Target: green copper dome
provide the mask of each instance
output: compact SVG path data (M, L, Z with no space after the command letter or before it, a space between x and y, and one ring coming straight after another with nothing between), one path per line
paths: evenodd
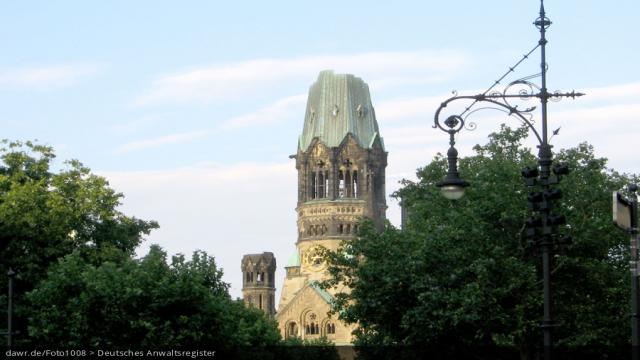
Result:
M289 258L286 267L289 267L300 266L300 261L298 251L295 251Z
M328 147L338 147L350 132L363 148L371 148L377 139L383 144L379 134L378 126L370 97L368 85L361 79L349 74L334 74L330 69L320 73L316 82L310 87L302 135L299 139L299 147L300 151L306 151L311 143L316 137Z

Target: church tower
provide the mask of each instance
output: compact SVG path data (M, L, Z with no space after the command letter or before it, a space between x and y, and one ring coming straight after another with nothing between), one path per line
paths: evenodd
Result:
M296 336L307 340L324 336L338 345L351 344L353 328L327 315L334 294L318 287L317 283L327 278L326 267L317 251L323 247L335 251L343 240L355 237L359 220L363 217L369 217L381 229L384 224L386 208L385 189L385 168L387 164L387 156L379 131L367 84L359 78L346 74L335 74L331 71L323 71L310 89L303 128L295 158L298 175L297 227L298 231L296 250L286 266L286 276L278 308L277 319L283 337Z
M275 279L276 261L272 252L265 252L261 254L252 254L244 255L241 263L241 267L243 275L243 285L242 292L245 305L254 307L263 310L269 315L275 315Z

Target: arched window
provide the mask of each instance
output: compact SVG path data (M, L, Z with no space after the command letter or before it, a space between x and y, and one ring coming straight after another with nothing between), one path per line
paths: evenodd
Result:
M353 193L353 197L355 198L359 197L358 186L358 181L357 183L358 178L358 174L356 170L353 171L352 180L353 184L352 185Z
M324 198L325 196L325 183L324 176L323 172L319 172L317 175L317 184L318 188L317 195L318 198Z
M262 296L262 294L259 294L259 309L263 309Z
M325 166L326 164L321 160L316 162L316 167L310 169L310 191L309 198L313 200L314 199L324 198L328 197L329 187L329 181L328 183L329 174Z
M305 328L305 334L311 334L310 326L308 323Z
M312 335L320 334L319 333L319 324L315 323L316 322L312 322L306 326L306 333Z
M329 334L335 334L335 325L332 323L327 323L326 326L326 333Z
M329 193L329 173L327 172L325 172L325 192L324 197L327 198Z
M294 337L298 335L298 333L297 324L294 322L290 322L287 329L287 337Z

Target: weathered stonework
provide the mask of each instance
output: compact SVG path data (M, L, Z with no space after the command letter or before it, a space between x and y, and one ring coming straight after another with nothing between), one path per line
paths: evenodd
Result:
M296 244L296 251L286 267L286 275L276 317L283 337L296 336L304 339L317 338L324 336L338 345L351 344L354 326L348 326L328 315L330 304L336 290L326 291L319 288L316 283L327 278L326 267L318 254L319 246L335 251L343 240L353 238L356 233L359 220L363 217L371 218L379 229L384 225L386 208L385 191L385 168L387 164L387 154L380 136L367 85L360 79L350 75L322 72L317 81L310 89L304 126L295 158L298 175L298 189L297 216L298 236ZM349 291L345 288L336 291Z
M261 254L252 254L244 255L241 265L243 276L243 285L242 292L245 305L255 307L264 311L270 315L275 315L275 280L276 260L272 252L265 252Z

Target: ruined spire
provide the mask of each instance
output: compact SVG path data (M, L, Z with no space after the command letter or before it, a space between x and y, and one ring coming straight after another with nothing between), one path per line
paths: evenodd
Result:
M371 148L378 139L383 148L383 144L379 132L374 110L371 101L368 85L361 79L350 74L335 74L330 69L320 72L316 82L310 87L305 116L303 131L299 139L299 147L300 151L306 151L313 139L317 138L328 147L337 147L350 132L363 148Z

